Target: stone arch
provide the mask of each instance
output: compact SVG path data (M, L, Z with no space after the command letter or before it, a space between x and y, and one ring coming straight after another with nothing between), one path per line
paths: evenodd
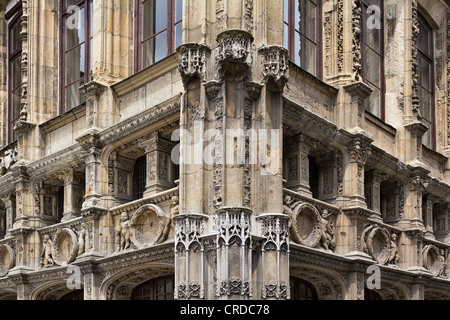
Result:
M403 285L397 282L386 280L381 280L380 289L370 289L376 292L381 296L382 300L410 300L410 295L408 289Z
M424 16L431 25L433 29L437 29L441 25L444 20L446 16L446 8L444 4L439 1L431 0L418 0L418 5L419 13Z
M129 300L132 292L135 287L149 280L160 277L170 275L174 275L174 266L169 264L152 263L145 264L133 267L126 270L120 271L110 276L104 280L100 287L100 300Z
M290 275L310 282L315 288L319 300L344 300L347 296L347 287L344 280L341 275L328 269L301 264L297 264L293 263L290 268Z
M11 300L17 300L17 294L16 290L12 289L3 289L5 290L0 290L0 301Z
M36 288L32 291L30 296L31 300L59 300L63 296L68 293L76 289L69 289L67 285L66 280L60 279L61 280L50 281ZM83 286L80 287L83 288Z
M424 299L427 300L450 300L450 294L447 292L442 290L432 289L425 289L424 294Z

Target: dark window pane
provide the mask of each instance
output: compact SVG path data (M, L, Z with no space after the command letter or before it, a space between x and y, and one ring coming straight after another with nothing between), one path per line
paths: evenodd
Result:
M312 74L316 74L316 45L311 42L302 36L301 39L300 60L300 66L307 71Z
M78 0L64 0L64 7L66 10L69 6L74 5L78 2L80 1Z
M167 28L167 1L162 1L148 0L143 3L143 40L147 39L153 35Z
M426 27L423 23L423 22L419 20L419 30L418 43L418 47L425 52L429 54L431 53L430 46L430 33Z
M20 111L21 95L21 91L20 89L13 92L12 93L12 120L14 121L18 119L20 115Z
M316 41L316 6L308 0L302 0L300 3L300 33L314 42ZM296 23L296 29L298 26Z
M84 81L74 83L66 88L66 111L70 110L76 107L82 103L83 101L84 103L84 97L81 93L79 89L84 83Z
M167 32L164 32L156 36L155 53L155 62L157 62L167 56Z
M66 19L66 51L72 48L85 41L85 31L86 33L85 24L85 10L83 7L79 12L74 14ZM74 19L73 15L77 15L78 22L78 26L75 26L70 23L68 23L68 19Z
M378 117L380 117L380 107L381 93L379 89L374 86L370 84L368 84L371 88L373 91L369 97L369 98L365 100L365 110L369 111L372 114Z
M419 103L421 115L424 118L429 121L431 120L431 103L432 95L427 91L420 87L418 92L419 96Z
M66 55L66 84L70 84L84 77L85 73L85 46L84 44L70 51Z
M365 53L364 66L363 65L365 75L365 79L369 81L373 84L378 87L380 87L380 71L381 59L379 55L370 49L371 48L366 47Z
M431 65L423 58L419 55L418 58L418 66L419 84L426 89L430 91L431 89L431 81L430 83L431 75Z
M10 33L11 39L10 43L11 43L10 53L13 53L19 50L21 50L22 46L22 42L20 37L20 33L21 29L20 18L12 27Z
M369 27L369 23L363 23L364 27L365 36L364 37L365 44L368 46L377 53L380 54L381 52L381 34L380 29Z
M20 55L19 57L13 60L11 64L11 90L15 90L21 86L21 62Z

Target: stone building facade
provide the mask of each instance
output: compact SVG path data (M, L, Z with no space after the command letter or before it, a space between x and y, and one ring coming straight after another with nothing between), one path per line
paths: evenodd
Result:
M0 300L105 300L156 299L221 300L234 299L405 300L450 299L450 162L450 113L449 102L450 56L450 2L446 0L207 0L78 0L1 0L0 21Z

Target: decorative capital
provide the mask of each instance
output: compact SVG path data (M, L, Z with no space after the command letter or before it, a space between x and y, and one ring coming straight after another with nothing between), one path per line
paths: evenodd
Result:
M356 162L359 164L364 165L371 154L371 148L370 143L361 139L362 138L355 138L352 144L349 148L350 156L350 161L352 162Z
M429 183L421 177L420 176L416 176L411 179L410 182L411 191L413 191L424 192L428 187Z
M217 75L219 78L238 79L246 79L250 78L250 68L252 61L251 46L254 40L251 34L242 30L228 30L221 33L217 36L217 41L219 44L219 51L216 57L217 69Z
M289 74L289 53L287 49L281 46L267 46L267 47L260 48L258 52L262 57L263 70L262 68L263 81L271 86L276 91L282 91L284 87L288 80Z
M90 81L79 88L80 92L84 94L88 100L96 96L100 95L106 90L107 86L96 81Z
M206 76L206 62L207 54L209 54L210 50L207 46L201 44L193 43L187 43L178 47L177 51L179 55L178 69L185 84L189 82L192 78L197 78L204 82Z

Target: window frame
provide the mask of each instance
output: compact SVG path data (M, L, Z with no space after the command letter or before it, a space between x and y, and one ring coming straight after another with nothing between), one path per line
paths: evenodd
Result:
M422 86L418 80L417 85L427 91L430 95L430 119L424 118L422 114L420 117L430 124L430 144L429 149L436 150L437 141L436 140L436 104L435 100L436 96L436 91L435 87L436 83L435 76L435 60L434 35L434 31L430 24L427 21L424 16L419 13L418 15L418 19L428 32L428 44L430 48L430 54L422 50L417 43L417 60L420 57L426 61L430 66L430 91Z
M322 24L323 19L322 16L323 7L322 0L316 0L316 37L315 42L310 39L300 30L300 26L295 26L296 15L299 14L299 8L295 4L295 0L283 0L288 2L288 21L286 22L283 15L283 31L287 25L288 35L283 35L283 44L285 40L284 36L287 37L287 48L289 52L289 56L291 61L295 63L295 59L299 54L295 49L295 35L298 27L298 32L301 40L301 36L305 37L309 41L315 45L316 50L316 61L315 65L316 71L314 76L323 81L323 51L322 44L323 38L322 31L323 33ZM301 68L306 71L302 66ZM306 0L299 0L304 1Z
M157 31L148 38L144 40L142 37L144 28L143 27L144 22L143 19L143 3L152 0L135 0L135 27L134 33L135 41L134 69L135 73L143 70L160 61L159 60L148 66L143 67L143 43L155 38L159 35L165 32L167 32L166 57L175 52L176 48L176 26L183 23L183 19L176 21L176 4L177 0L167 0L167 8L166 27L162 30ZM183 1L180 2L183 6Z
M14 109L13 102L13 91L18 90L21 97L22 93L22 80L20 81L21 83L19 87L14 89L12 88L13 72L12 64L18 59L21 66L22 46L16 51L11 53L10 48L12 48L12 38L11 36L13 28L17 25L21 26L20 25L23 14L22 9L22 3L20 2L5 15L5 19L12 19L8 24L8 37L7 42L8 48L7 47L8 70L7 90L8 96L8 122L7 135L8 143L13 143L15 139L14 138L14 122L20 119L20 104L19 107L19 115L17 118L13 118ZM19 78L22 78L22 70L20 70Z
M174 298L175 286L174 288L175 282L175 280L173 275L167 275L169 276L164 276L156 278L151 279L142 283L138 285L134 288L133 289L130 296L130 300L157 300L158 296L163 296L166 298L161 300L173 300ZM157 290L157 284L160 280L165 282L164 288L166 288L168 279L172 282L172 292L170 292L164 291L164 293L158 295ZM140 299L136 299L136 297L138 293L136 291L143 288L143 287L147 285L151 286L150 287L151 291L149 295L150 299L142 299L144 295L145 294L140 294ZM172 295L172 299L166 299L168 295Z
M66 33L65 22L72 14L67 13L67 8L64 7L66 1L62 0L59 3L59 29L60 33L59 37L61 46L60 47L60 94L59 113L62 114L77 107L76 105L71 109L67 109L66 102L66 90L69 86L81 81L81 78L70 84L66 84L66 54L83 44L81 43L68 50L66 48ZM92 27L91 20L91 15L93 15L93 9L91 13L90 7L94 0L78 0L75 4L71 4L80 7L80 9L85 8L85 38L84 42L85 48L85 69L86 71L83 78L84 84L88 83L91 79L92 65L91 61L92 61L91 43L93 38L93 34L91 34ZM86 100L82 99L80 105L84 104Z
M318 297L317 291L313 284L301 278L293 276L291 276L290 279L291 300L299 300L299 301L303 300L308 301L319 300L319 295ZM302 296L298 289L302 286L306 287L305 288L305 289L310 290L311 296L305 295L307 296Z
M384 24L385 20L384 5L384 0L378 0L381 2L380 9L380 31L379 29L380 37L380 51L379 55L373 48L366 44L366 36L365 27L362 25L360 26L361 34L360 43L362 72L361 75L363 82L368 83L372 86L376 87L380 90L380 94L379 117L382 121L386 121L386 107L385 103L386 89L385 58L385 29ZM367 77L365 65L366 57L366 45L372 51L380 57L380 87L379 87L368 80ZM362 24L370 17L367 12L367 9L372 5L365 0L361 0L361 15L362 13L361 24ZM373 13L374 16L377 13Z

